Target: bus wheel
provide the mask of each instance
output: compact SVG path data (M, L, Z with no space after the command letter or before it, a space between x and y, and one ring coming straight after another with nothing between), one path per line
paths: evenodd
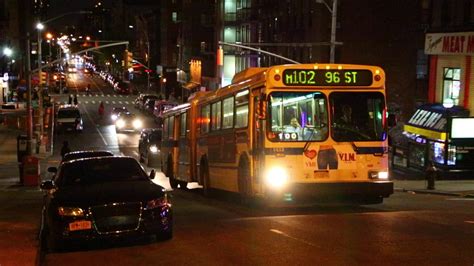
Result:
M168 176L170 185L172 189L173 188L174 189L178 187L178 181L174 178L173 167L173 163L171 158L168 158L167 164L167 168L166 175Z
M246 159L242 159L241 163L239 164L238 177L238 186L240 197L240 199L241 203L246 205L250 203L251 198L250 189L250 175L249 164L247 160Z
M210 187L209 174L209 170L208 165L206 161L202 161L200 165L200 176L201 180L200 181L203 187L203 192L204 196L210 196Z

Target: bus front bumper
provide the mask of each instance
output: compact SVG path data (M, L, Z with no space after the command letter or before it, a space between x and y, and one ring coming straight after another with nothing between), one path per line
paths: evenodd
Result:
M330 201L339 200L353 200L380 199L388 197L394 192L394 186L392 181L372 181L370 182L350 182L298 183L289 184L288 186L278 191L267 190L267 194L268 198L274 200L287 202L313 200L326 200Z

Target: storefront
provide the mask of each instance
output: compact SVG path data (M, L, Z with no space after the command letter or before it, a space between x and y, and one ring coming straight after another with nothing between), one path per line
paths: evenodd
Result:
M403 133L408 140L406 146L400 147L393 147L392 166L398 166L423 170L432 162L436 167L446 174L449 173L472 173L474 170L474 117L469 117L469 110L458 106L446 107L441 104L425 104L419 107L404 127Z
M443 103L450 103L464 107L474 114L474 91L474 64L472 57L474 54L474 32L457 32L455 33L428 33L425 37L425 54L430 55L428 100L432 103L438 102Z

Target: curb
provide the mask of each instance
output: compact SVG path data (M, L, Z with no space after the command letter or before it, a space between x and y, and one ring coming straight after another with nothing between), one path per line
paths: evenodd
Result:
M474 194L468 193L453 192L443 191L430 190L416 189L395 188L394 188L394 191L399 192L413 193L424 194L440 195L447 196L452 196L466 198L474 198Z

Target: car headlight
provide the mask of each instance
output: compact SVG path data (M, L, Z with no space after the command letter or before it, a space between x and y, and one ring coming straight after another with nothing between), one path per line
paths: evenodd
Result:
M164 196L160 198L147 201L145 208L148 209L154 209L166 206L169 207L171 206L171 203L169 199L167 194L164 194Z
M387 180L389 179L389 175L387 171L370 171L369 174L369 179L376 179Z
M112 114L114 115L111 115L111 119L114 121L118 118L116 114Z
M151 145L149 148L150 152L153 153L157 153L158 151L158 147L155 145Z
M289 176L287 170L283 168L279 167L274 167L269 169L270 170L266 173L265 180L266 184L273 188L277 188L275 189L281 188L285 186L289 179Z
M58 207L58 212L59 216L79 217L80 217L84 216L84 212L82 208L76 207Z
M142 127L142 121L137 119L133 121L133 126L136 130L137 129Z
M125 125L125 121L121 119L120 119L116 121L116 126L119 128L123 128Z

